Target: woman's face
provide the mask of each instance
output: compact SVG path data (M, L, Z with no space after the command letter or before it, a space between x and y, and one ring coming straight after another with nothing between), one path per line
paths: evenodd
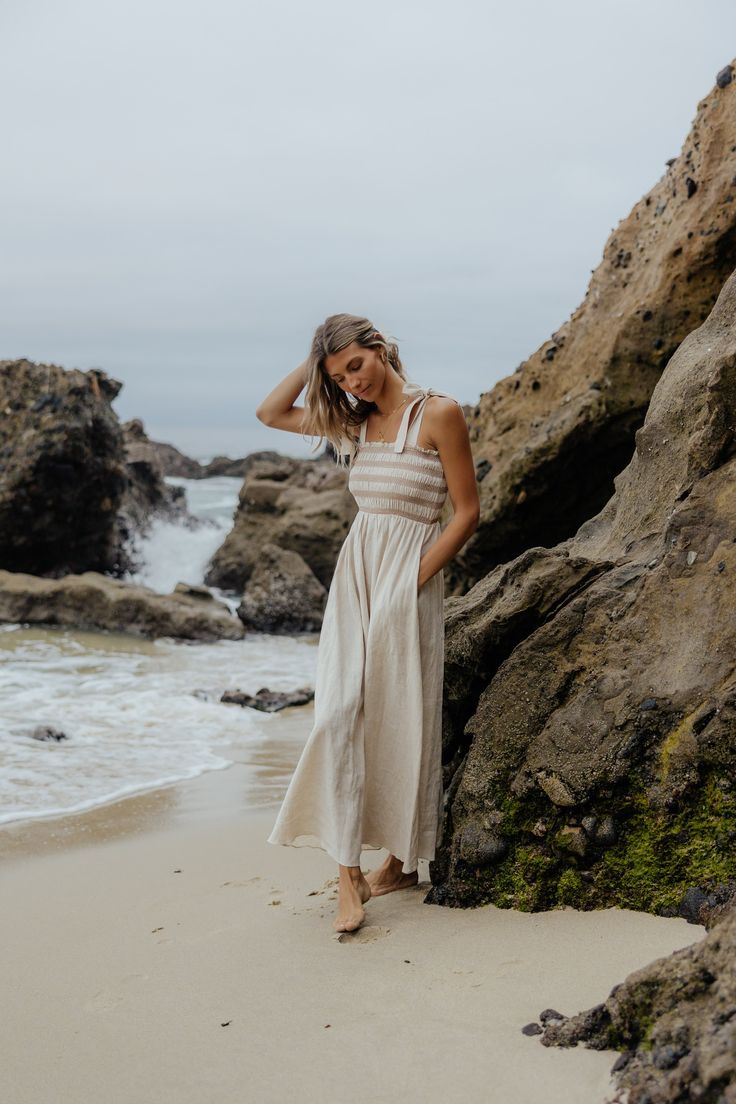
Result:
M341 389L366 401L371 401L380 393L385 379L386 367L381 358L382 347L365 348L354 341L337 353L326 356L324 362L324 371Z

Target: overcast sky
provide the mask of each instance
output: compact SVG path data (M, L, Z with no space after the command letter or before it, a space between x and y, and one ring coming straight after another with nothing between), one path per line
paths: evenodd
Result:
M0 89L3 107L0 224L0 358L26 357L84 369L98 366L125 383L115 406L122 419L140 415L150 435L201 456L269 449L309 456L309 440L261 426L252 412L262 397L306 356L314 329L330 313L363 314L398 341L410 378L471 403L533 351L578 305L610 231L679 153L698 103L736 52L736 6L733 1L525 0L374 0L358 4L343 0L3 0L0 4Z

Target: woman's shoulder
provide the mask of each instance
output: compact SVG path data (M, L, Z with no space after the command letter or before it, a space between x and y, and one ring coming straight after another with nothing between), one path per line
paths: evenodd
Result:
M434 388L427 388L426 391L428 397L427 402L427 406L433 405L437 407L444 405L450 407L454 404L461 407L459 400L449 393L445 391ZM437 400L449 400L449 402L442 403Z

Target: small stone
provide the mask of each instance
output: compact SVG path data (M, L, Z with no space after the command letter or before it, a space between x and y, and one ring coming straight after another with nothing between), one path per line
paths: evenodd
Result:
M527 1024L521 1028L522 1033L528 1036L531 1036L541 1034L543 1030L539 1023L533 1022Z
M572 806L576 804L576 798L564 781L554 774L547 774L544 772L538 772L536 776L536 780L538 784L552 802L559 806Z
M657 708L657 703L656 699L652 698L647 698L642 701L638 707L640 711L646 711L653 710Z
M614 843L616 839L616 835L615 822L613 817L609 815L602 818L597 826L595 832L595 841L600 844L605 845L610 845Z
M503 857L507 850L507 845L504 839L496 834L473 824L469 824L464 828L460 837L459 853L462 859L469 864L482 866L491 864Z
M726 88L731 81L733 74L733 70L731 65L728 65L719 71L716 77L716 83L719 88Z
M678 915L685 919L690 923L700 924L700 910L702 906L708 904L708 899L699 887L689 887L679 903L678 910Z
M539 1019L544 1025L550 1020L563 1020L564 1016L556 1010L551 1008L549 1008L542 1011L539 1015Z
M630 1061L634 1052L630 1050L623 1051L616 1060L611 1068L611 1072L617 1072L623 1069Z
M55 729L49 726L37 726L31 734L32 738L42 741L48 741L52 740L59 741L68 739L67 735L63 732Z
M586 835L582 828L567 825L562 828L557 835L557 843L562 847L578 855L583 856L587 848L588 843Z
M678 1062L680 1055L677 1048L671 1045L666 1045L656 1048L652 1053L652 1061L655 1066L660 1069L667 1069L672 1067Z

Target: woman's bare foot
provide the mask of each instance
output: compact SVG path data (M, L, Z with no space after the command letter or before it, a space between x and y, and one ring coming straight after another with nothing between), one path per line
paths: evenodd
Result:
M365 918L365 912L362 906L372 895L371 888L359 866L355 867L339 866L338 905L338 914L332 925L336 931L354 931L362 924Z
M418 884L418 871L413 871L409 873L402 873L403 861L390 854L383 865L374 871L370 871L366 877L372 896L376 896Z

